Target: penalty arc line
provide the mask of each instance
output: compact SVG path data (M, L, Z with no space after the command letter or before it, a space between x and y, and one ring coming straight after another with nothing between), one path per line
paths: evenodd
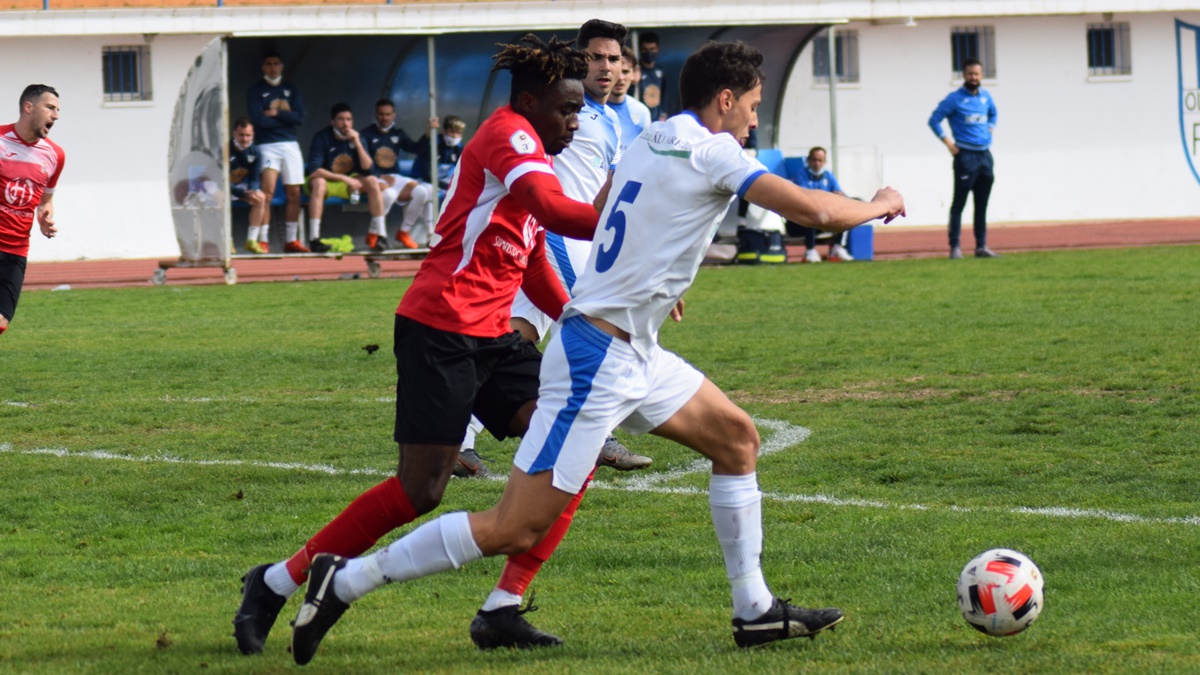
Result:
M782 503L806 503L840 507L868 508L885 510L948 511L963 513L992 512L1060 518L1085 518L1127 523L1200 525L1200 516L1158 518L1096 509L1080 509L1068 507L1022 507L1002 508L946 506L931 506L919 504L896 504L873 500L835 497L821 494L795 494L763 492L764 499ZM179 458L164 453L138 456L101 451L75 451L59 448L45 448L17 450L7 443L0 443L0 453L150 463L164 463L181 465L243 467L304 471L334 476L355 475L390 477L395 472L371 468L339 468L331 465L249 460L204 460ZM663 484L691 475L709 472L709 460L700 459L678 468L647 475L640 475L620 483L592 481L591 489L672 495L707 496L708 490L686 486L671 486ZM754 418L755 425L773 432L760 449L760 458L800 444L812 434L810 429L778 420ZM506 476L497 476L492 480L505 481Z

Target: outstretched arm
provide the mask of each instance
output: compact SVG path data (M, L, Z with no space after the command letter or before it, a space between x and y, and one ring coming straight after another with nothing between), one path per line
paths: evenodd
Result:
M798 224L830 232L839 232L847 230L873 219L883 217L885 223L905 214L904 200L898 192L889 187L879 190L870 202L862 202L827 192L801 188L781 177L771 174L765 174L754 180L743 196L750 202L777 213Z

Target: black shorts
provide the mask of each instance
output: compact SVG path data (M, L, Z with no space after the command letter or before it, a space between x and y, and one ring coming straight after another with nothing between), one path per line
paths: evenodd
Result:
M508 436L511 419L524 404L537 398L541 355L537 348L516 332L497 338L479 338L438 330L397 314L395 321L394 346L397 368L395 439L398 443L452 445L461 444L472 413L478 418L492 435L501 440Z
M26 269L27 257L19 256L0 251L0 313L10 322L13 318L22 288Z

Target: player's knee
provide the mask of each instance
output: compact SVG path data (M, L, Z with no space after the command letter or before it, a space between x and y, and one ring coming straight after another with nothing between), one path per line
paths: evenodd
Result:
M725 460L722 464L726 470L735 470L740 473L752 470L755 466L761 442L757 429L748 415L743 413L727 421L723 436L725 445L723 456Z
M417 515L423 515L436 509L442 500L446 483L437 483L433 481L429 481L416 486L406 486L406 493L411 504Z

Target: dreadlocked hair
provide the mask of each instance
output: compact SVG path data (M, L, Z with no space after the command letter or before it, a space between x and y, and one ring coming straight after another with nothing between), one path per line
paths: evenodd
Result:
M552 36L547 44L531 32L519 40L517 44L497 44L502 50L493 56L494 64L491 71L508 70L512 75L510 101L515 104L519 93L526 92L539 95L556 82L565 79L584 79L588 71L587 55L573 47L573 41L561 41Z

